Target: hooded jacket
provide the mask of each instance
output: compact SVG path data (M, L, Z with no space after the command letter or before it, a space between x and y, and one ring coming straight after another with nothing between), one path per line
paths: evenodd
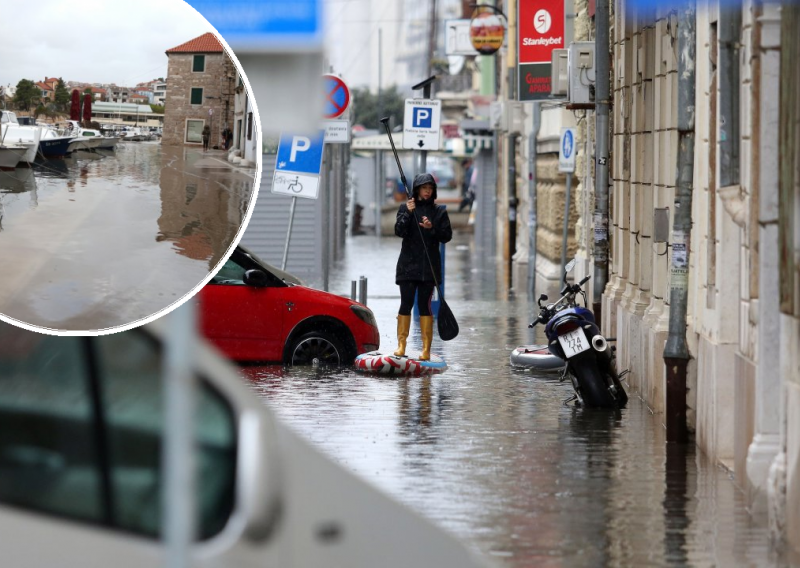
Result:
M410 212L404 202L400 207L396 216L395 234L403 239L396 269L396 283L403 281L416 281L433 282L435 277L436 282L441 282L441 258L439 250L440 243L448 243L452 238L452 230L446 208L442 205L435 205L437 194L435 181L432 175L426 173L415 176L412 193L415 200L415 211ZM425 184L430 184L434 187L431 199L423 200L419 198L419 188ZM434 226L430 229L426 229L419 225L423 217L428 217ZM426 257L423 241L430 257L430 265ZM431 272L431 263L435 272Z

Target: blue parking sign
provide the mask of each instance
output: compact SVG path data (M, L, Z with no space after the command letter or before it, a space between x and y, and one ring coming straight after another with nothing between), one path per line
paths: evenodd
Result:
M433 113L431 108L423 107L414 107L412 123L414 128L432 128L432 119Z
M313 136L281 133L277 156L276 170L317 175L320 174L324 144L324 130Z

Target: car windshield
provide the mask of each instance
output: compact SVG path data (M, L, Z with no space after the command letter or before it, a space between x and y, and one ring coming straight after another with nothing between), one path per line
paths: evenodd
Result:
M295 285L307 286L304 281L289 273L275 267L265 262L256 255L240 244L238 248L241 252L263 267L285 283Z

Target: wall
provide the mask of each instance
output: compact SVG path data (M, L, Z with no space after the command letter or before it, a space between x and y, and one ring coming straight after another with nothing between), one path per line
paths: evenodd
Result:
M168 87L166 95L162 144L169 145L184 145L201 146L202 143L193 144L185 143L186 119L202 120L211 126L210 148L220 144L221 133L227 123L232 125L234 107L233 96L234 81L236 76L234 67L228 56L222 53L205 53L205 70L202 74L192 72L193 53L170 53L169 57L167 83ZM191 105L191 87L200 87L204 88L202 105ZM214 112L213 116L208 116L211 108Z

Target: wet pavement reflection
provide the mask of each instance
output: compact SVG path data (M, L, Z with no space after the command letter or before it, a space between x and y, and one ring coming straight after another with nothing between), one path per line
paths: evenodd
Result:
M323 371L274 367L243 367L250 384L287 422L340 463L461 538L469 547L499 566L794 566L770 552L767 527L752 520L745 509L744 497L726 471L709 462L695 447L667 447L662 423L635 394L624 411L583 410L562 404L572 390L556 378L509 366L509 351L534 339L528 327L534 302L505 291L496 259L473 247L470 235L459 234L447 248L446 297L462 328L459 337L447 344L435 337L432 351L445 357L451 367L443 374L425 378L391 378L358 374L351 370ZM351 280L368 276L369 300L381 330L381 348L394 349L395 314L400 301L393 277L400 240L384 237L378 247L373 236L349 239L345 258L331 275L331 292L349 294ZM421 339L415 320L408 348L420 349Z
M112 152L78 152L64 160L38 160L32 168L0 173L0 309L0 313L31 325L63 330L102 329L136 322L171 305L197 285L217 264L239 231L252 195L254 170L230 167L224 160L224 152L203 153L194 149L161 146L158 142L131 142Z

